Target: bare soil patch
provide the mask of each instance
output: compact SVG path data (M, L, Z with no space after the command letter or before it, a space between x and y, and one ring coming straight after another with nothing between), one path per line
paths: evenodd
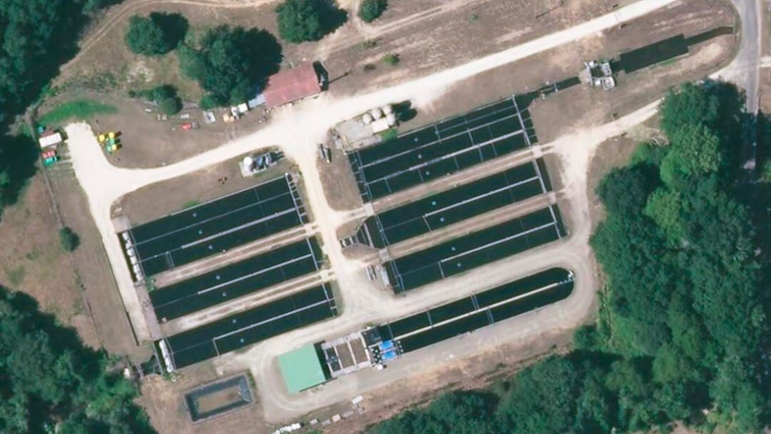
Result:
M762 2L761 7L761 14L762 12L761 21L760 33L761 41L761 56L771 54L771 4L767 0Z
M771 113L771 68L761 68L759 72L759 78L760 110L764 113Z
M359 207L363 204L355 178L350 168L350 164L348 158L343 151L331 148L331 164L320 160L317 164L321 181L329 204L334 210L351 210Z
M596 190L604 176L611 172L612 169L624 166L628 163L631 157L638 145L637 141L627 136L620 136L607 141L600 145L597 152L593 157L590 163L588 177L588 190L589 208L592 224L592 233L596 229L597 225L604 219L605 215L604 207L596 193Z
M363 413L334 424L334 433L361 433L374 424L397 415L406 409L427 404L439 394L456 390L468 390L489 387L508 379L520 370L550 355L566 351L569 347L572 339L572 332L561 332L543 336L524 345L523 342L491 349L474 357L465 359L435 370L399 381L372 393L364 395ZM328 418L343 407L351 407L343 404L313 414L308 417Z
M242 178L238 164L242 157L238 157L183 176L159 183L153 184L124 196L113 205L113 215L126 215L133 226L140 225L184 208L199 204L266 181L272 179L292 170L294 166L288 159L282 159L274 166L251 177Z
M4 211L0 228L0 283L10 290L23 292L35 298L44 312L54 314L63 325L75 328L86 345L98 349L102 344L89 314L78 277L72 265L71 257L61 249L58 236L59 226L41 173L32 178L22 197L20 202Z
M226 406L240 401L241 397L240 392L237 386L235 386L227 389L203 396L197 400L198 410L200 413L204 413L222 408Z
M150 418L152 425L161 434L205 434L269 432L269 428L265 423L262 417L262 410L259 403L240 408L222 417L214 418L194 424L191 420L185 404L184 393L192 388L221 378L214 370L211 364L199 364L185 370L185 374L176 373L174 381L158 376L151 376L143 379L141 387L142 396L138 399L138 403L144 407Z
M432 0L416 2L393 1L380 19L369 25L359 22L357 28L346 26L339 30L334 40L323 41L319 50L332 77L345 77L334 84L333 91L340 94L358 93L461 64L476 58L493 53L609 12L618 1L596 0L567 1L553 0L534 2L521 0L511 1L484 0L470 1L461 0L445 1ZM400 62L395 68L384 64L382 58L389 53L399 54ZM377 42L370 45L363 44L364 40Z
M72 228L80 236L80 246L71 256L79 287L85 298L103 346L109 353L129 356L133 361L146 361L152 352L148 346L138 347L130 323L115 282L110 265L103 248L101 237L89 213L83 211L88 209L87 200L80 187L71 168L65 162L51 167L49 171L52 187L64 224Z
M130 168L147 168L163 166L180 161L218 146L223 143L258 130L267 124L263 120L267 118L263 109L253 110L236 122L227 124L221 120L225 109L213 110L218 120L213 124L205 124L203 113L195 104L187 104L181 112L164 120L158 120L157 108L150 104L136 99L93 92L73 91L58 96L47 101L39 114L44 114L59 104L71 100L83 99L96 101L116 107L118 111L114 114L96 116L88 121L95 133L114 131L120 132L123 147L113 155L105 155L114 166ZM183 130L182 125L189 122L198 122L199 128L192 130ZM186 119L182 119L182 115L190 116Z

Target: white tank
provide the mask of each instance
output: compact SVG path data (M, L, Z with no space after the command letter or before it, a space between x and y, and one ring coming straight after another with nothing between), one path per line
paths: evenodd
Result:
M383 112L387 115L392 114L394 111L393 106L389 104L390 105L385 105L382 109Z
M382 118L383 117L383 113L381 109L377 108L373 109L370 112L373 118L373 119L378 120Z
M365 113L362 118L363 123L366 125L370 125L373 121L373 116L369 113Z
M246 156L243 160L243 163L246 168L250 168L252 167L254 163L254 159L250 156Z
M397 122L397 121L396 117L394 113L388 113L386 116L386 121L389 126L392 127L396 126Z

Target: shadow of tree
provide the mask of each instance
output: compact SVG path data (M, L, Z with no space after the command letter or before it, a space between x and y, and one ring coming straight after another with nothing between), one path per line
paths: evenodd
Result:
M243 45L246 52L246 58L250 63L248 70L250 81L263 90L267 84L267 80L269 76L279 72L281 63L283 59L282 48L279 42L275 36L269 32L261 29L253 28L245 33L243 40Z
M39 155L39 151L34 141L26 136L12 136L7 134L0 137L0 218L1 220L3 207L16 204L29 180L37 171L35 164Z
M321 24L323 35L327 35L333 32L345 24L348 19L348 12L345 10L338 7L336 1L332 0L322 0L319 11L320 12Z
M105 353L85 346L74 329L62 326L53 315L42 312L36 300L24 293L10 291L0 284L0 329L4 346L0 351L0 359L7 361L0 370L0 397L24 406L24 412L3 415L10 417L23 415L27 424L24 431L32 434L52 432L49 424L66 421L70 432L129 432L139 434L155 433L146 416L132 401L136 391L119 375L107 372L108 361ZM30 379L25 370L41 368L34 379Z
M404 123L409 121L413 119L417 116L417 111L412 106L412 102L408 100L394 104L393 107L395 113L400 122Z
M154 12L149 15L149 18L161 28L168 40L168 42L172 50L176 48L184 41L189 29L189 24L187 19L182 14L178 13Z

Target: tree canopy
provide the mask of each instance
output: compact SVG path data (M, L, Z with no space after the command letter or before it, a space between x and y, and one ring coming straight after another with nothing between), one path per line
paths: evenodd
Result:
M166 54L176 48L183 40L188 30L188 22L180 13L170 14L159 12L153 12L147 17L135 15L130 18L129 27L125 36L125 41L130 50L135 53L150 56Z
M74 331L57 325L52 317L39 312L35 301L23 294L13 294L0 287L0 432L12 434L60 433L64 434L131 433L137 434L154 433L145 414L133 403L136 393L135 387L119 374L107 372L108 363L105 356L84 347Z
M164 114L171 115L177 114L183 107L183 103L181 99L178 95L177 89L171 85L161 85L151 89L142 91L133 91L129 92L129 97L142 97L153 103L157 104L159 111Z
M278 71L282 57L280 45L270 33L255 28L247 30L241 27L231 28L225 25L207 31L196 47L184 45L179 49L180 67L183 74L197 81L206 92L201 106L210 107L241 103L254 96L258 87L264 88L268 76Z
M551 433L635 432L668 427L675 421L727 433L759 433L769 423L768 362L768 297L765 293L769 271L756 219L750 207L758 201L745 201L754 184L736 168L743 111L735 87L709 82L698 85L688 84L668 94L661 108L661 123L670 143L669 147L643 144L630 165L613 170L600 182L597 192L608 212L590 242L609 282L601 303L599 323L577 329L572 353L547 359L519 372L514 378L491 389L494 395L484 391L462 392L463 399L440 397L437 401L454 402L454 408L443 407L448 414L437 414L433 403L424 410L414 410L373 428L372 433L464 433L468 432ZM464 414L480 426L475 432L440 424ZM473 402L485 398L485 413ZM756 214L767 218L764 209Z
M327 2L323 0L286 0L276 8L278 28L280 37L287 42L297 43L317 41L347 21L347 13L340 9L336 8L333 2Z
M4 207L17 201L27 179L35 173L35 163L37 159L37 145L27 137L16 137L9 133L9 124L40 96L41 91L58 72L60 65L74 56L77 51L77 40L91 13L99 8L118 2L113 0L0 0L0 89L0 148L0 215Z
M64 251L69 252L75 251L79 247L80 243L80 238L71 228L67 227L62 227L59 232L60 245Z
M387 7L387 0L364 0L360 3L358 14L359 18L368 23L375 21L376 19L380 17Z

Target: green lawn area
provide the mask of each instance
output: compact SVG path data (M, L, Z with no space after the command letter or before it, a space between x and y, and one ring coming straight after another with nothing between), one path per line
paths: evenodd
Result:
M88 100L75 100L60 104L50 111L39 118L39 123L47 126L58 125L67 120L86 120L96 115L112 114L117 113L117 108L111 105Z

